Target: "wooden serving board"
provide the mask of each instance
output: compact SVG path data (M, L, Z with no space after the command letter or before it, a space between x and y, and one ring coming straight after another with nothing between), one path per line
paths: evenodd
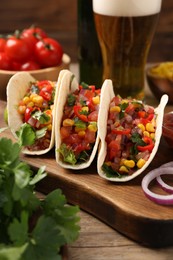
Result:
M173 152L162 139L157 154L147 170L135 179L125 183L112 183L101 178L97 173L96 164L96 159L90 167L84 170L75 171L64 169L56 164L54 149L46 155L40 156L28 156L22 155L22 159L29 163L34 169L36 169L43 165L46 165L46 171L48 172L48 176L37 185L37 190L47 194L51 191L57 188L61 188L63 192L66 196L69 203L80 205L80 208L92 214L118 231L133 240L145 245L153 247L163 247L173 245L173 206L166 206L158 205L146 198L141 187L141 181L145 174L152 169L156 168L162 164L173 160ZM5 123L3 117L5 102L0 101L0 127L4 127ZM3 137L13 138L9 130L0 134L0 137L5 136Z

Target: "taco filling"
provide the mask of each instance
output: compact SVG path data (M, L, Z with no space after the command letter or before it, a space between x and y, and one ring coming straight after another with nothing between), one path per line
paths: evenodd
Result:
M141 168L142 168L149 158L155 144L156 116L155 112L153 107L146 105L141 101L133 99L123 99L119 96L115 96L110 103L108 115L106 140L107 146L107 152L105 160L102 166L103 171L107 177L118 177L120 178L124 176L131 175L136 171Z
M23 124L17 132L19 138L21 131L25 131L27 136L31 139L30 141L30 145L27 145L26 148L31 151L38 151L47 149L50 146L52 129L52 115L54 104L55 86L55 82L47 80L38 81L30 82L28 89L24 97L19 101L18 105L17 110L21 117Z
M97 135L97 123L98 115L100 100L100 89L95 89L95 86L88 85L83 82L76 90L68 94L64 108L62 120L60 128L61 144L58 150L60 154L61 160L69 164L74 165L82 163L88 160L92 152L94 144L95 144Z

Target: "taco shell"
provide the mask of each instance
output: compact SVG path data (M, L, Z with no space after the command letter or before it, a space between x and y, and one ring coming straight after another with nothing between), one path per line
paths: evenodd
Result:
M93 148L92 152L88 160L82 163L78 164L72 165L63 161L62 160L59 150L62 142L61 140L61 136L60 132L61 124L64 108L64 106L66 102L68 94L72 93L79 88L79 84L75 77L73 73L67 70L66 72L61 79L58 98L59 107L56 110L55 119L56 117L55 132L56 137L55 142L55 146L56 152L55 150L56 157L56 161L61 167L69 169L78 170L83 169L89 167L93 160L96 154L99 142L99 138L97 133L96 141Z
M7 88L7 102L8 120L8 124L15 138L17 139L16 131L18 131L23 123L20 115L17 111L17 107L20 101L25 95L29 86L29 83L37 80L27 72L17 72L16 74L11 77L8 83ZM54 106L53 114L52 131L50 144L48 148L43 150L33 151L29 150L25 147L23 147L22 151L24 154L33 155L39 155L44 154L51 150L53 147L55 143L54 120L54 114L55 108ZM62 75L65 73L62 71L59 76L56 85L56 90L54 103L57 105L56 100L57 102L57 97L60 83Z
M97 169L98 173L101 177L110 181L117 182L124 182L129 181L133 179L142 173L149 165L152 161L158 149L162 133L162 126L164 111L164 109L168 101L168 97L166 94L161 97L160 103L156 109L155 107L156 121L155 143L155 144L153 149L148 160L146 162L143 167L137 170L131 175L126 175L121 177L121 178L116 176L114 177L107 177L105 172L102 170L102 166L105 160L107 152L107 144L105 140L107 132L107 125L109 106L112 99L115 95L113 89L112 81L110 80L105 80L105 81L102 87L102 92L100 106L100 111L98 119L98 130L100 141L98 156L97 165Z

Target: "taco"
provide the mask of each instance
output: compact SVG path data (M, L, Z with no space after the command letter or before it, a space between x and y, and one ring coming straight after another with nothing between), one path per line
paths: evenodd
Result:
M33 155L38 155L46 153L53 147L55 143L54 122L54 104L56 97L58 94L58 89L60 84L61 76L59 76L57 82L46 80L42 80L38 81L27 72L17 72L9 81L7 87L7 102L8 120L8 124L13 134L19 141L22 135L22 145L24 145L22 152L26 154Z
M168 100L168 96L163 94L159 106L155 109L139 100L127 98L122 98L119 96L115 96L111 80L106 80L103 85L102 92L100 110L98 121L98 128L100 143L97 165L98 174L102 177L108 180L118 182L123 182L131 180L140 174L146 169L153 159L158 149L162 132L162 125L164 109Z
M100 97L100 89L96 89L95 86L88 85L84 83L79 84L73 74L69 71L62 77L58 98L58 103L61 104L56 112L55 118L56 118L55 132L56 138L55 142L56 152L56 160L59 165L65 168L80 170L89 166L93 160L97 151L99 141L97 129L97 120L99 111Z

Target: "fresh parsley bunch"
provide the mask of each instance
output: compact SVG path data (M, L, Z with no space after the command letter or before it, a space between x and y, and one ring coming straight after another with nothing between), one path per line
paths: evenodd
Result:
M78 224L79 220L77 214L79 210L78 206L68 206L66 200L60 189L55 190L47 195L47 197L42 201L38 199L34 192L35 184L41 180L46 176L45 167L41 167L35 175L28 164L20 160L21 145L18 143L13 143L10 139L4 138L0 138L0 260L48 260L61 259L60 252L60 247L64 245L72 242L77 239L80 228Z

